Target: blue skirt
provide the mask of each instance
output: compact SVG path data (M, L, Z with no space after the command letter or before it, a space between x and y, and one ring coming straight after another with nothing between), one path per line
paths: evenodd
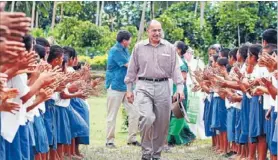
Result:
M277 112L274 112L274 108L272 108L271 114L270 125L271 123L270 128L270 136L269 141L267 141L269 145L269 149L271 154L273 155L277 155L277 141L272 140L276 137L276 138L278 137L278 133L276 132L275 134L275 122L277 118Z
M36 149L36 153L47 153L49 150L49 146L47 134L44 122L44 118L43 120L42 113L41 116L37 117L35 115L34 120L33 128L34 126L35 140L36 144L35 149Z
M29 126L28 126L30 122L29 121L26 125L22 126L20 126L18 131L20 135L20 142L21 150L22 158L27 160L31 159L30 156L31 151L29 150L32 148L32 144L30 134Z
M71 136L72 140L74 138L80 137L84 137L89 136L89 128L87 124L83 118L75 111L71 105L68 105L70 106L66 108L68 113L68 115L70 122Z
M245 95L247 94L243 94L242 102L241 107L240 117L241 125L241 132L239 140L239 143L244 144L248 143L249 123L250 104L250 99Z
M219 97L214 97L213 100L213 104L212 121L211 128L218 130L221 132L225 132L227 129L227 122L226 124L227 118L227 111L225 105L225 101Z
M89 120L89 106L86 106L88 105L84 102L85 101L79 98L72 98L70 104L71 102L71 105L76 112L82 117L90 129ZM88 145L89 143L89 136L84 136L86 137L78 137L77 139L77 143L80 144L84 144Z
M235 124L236 118L236 108L231 107L231 109L230 107L227 111L227 137L229 142L234 142L235 140L235 126L236 122Z
M23 159L23 155L21 154L21 150L20 135L19 128L18 130L12 142L13 143L9 143L9 142L5 140L5 146L6 160L19 160Z
M270 120L266 120L265 118L264 125L264 133L266 136L266 140L267 142L270 142L271 138L272 140L271 133L271 125L272 111L274 111L274 107L271 107ZM267 113L267 110L265 110L265 113ZM268 143L268 147L271 145Z
M1 160L5 160L6 158L5 143L4 139L1 135L1 134L0 135L0 158ZM0 113L0 133L1 133L1 111Z
M265 116L264 112L263 107L262 97L260 96L252 96L250 104L249 124L249 137L251 138L255 138L264 134L264 129L263 127Z
M31 160L33 160L35 157L35 147L36 143L35 142L35 138L34 131L33 122L29 122L28 124L29 134L29 156Z
M240 114L241 110L239 109L234 109L236 110L235 113L236 111L235 116L235 142L239 144L240 142L239 141L241 130L241 123L240 118L241 112Z
M44 116L44 122L47 135L48 139L49 146L53 149L56 150L57 148L57 129L55 117L55 101L51 99L45 102L46 112L45 111L43 118Z
M71 132L70 128L71 128L69 119L67 109L68 108L64 107L55 106L55 117L57 129L56 131L57 139L57 143L60 144L71 144Z
M212 114L212 107L213 103L212 99L210 103L207 98L206 100L205 98L205 102L204 115L203 117L205 129L205 134L207 137L214 136L215 136L215 132L214 131L213 132L211 128Z

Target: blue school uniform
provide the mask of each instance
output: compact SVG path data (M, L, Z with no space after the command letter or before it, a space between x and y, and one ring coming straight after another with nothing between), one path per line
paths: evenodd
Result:
M277 144L278 146L277 141L278 134L277 131L277 124L275 124L276 122L277 116L277 112L274 111L274 106L271 111L270 124L270 132L269 137L270 135L269 141L266 142L268 142L268 146L271 154L276 155L277 155ZM275 131L275 126L276 128L276 134ZM275 140L276 138L276 142Z
M240 118L241 112L240 114L241 110L242 109L237 109L236 107L235 111L236 109L235 114L235 142L239 144L241 142L239 141L241 130L241 123Z
M48 139L49 146L53 149L56 150L57 148L57 131L55 112L55 101L52 99L45 101L45 105L46 111L44 115L44 119L45 127Z
M87 105L84 100L83 100L79 98L72 98L70 103L73 108L84 120L88 126L89 129L89 106L87 106ZM78 137L77 139L77 143L80 144L87 144L88 146L89 142L89 136L85 136L83 137Z
M0 113L0 159L6 160L4 159L6 159L5 146L5 142L2 136L1 135L1 111Z
M236 108L232 107L228 109L227 110L227 138L229 142L234 142L235 140L235 133L236 117Z
M205 102L204 117L203 117L205 129L205 134L207 137L211 136L215 136L216 134L214 133L216 132L211 129L212 116L213 106L213 93L210 93L208 98L206 98Z
M30 134L29 123L31 122L27 122L27 124L23 126L20 126L18 131L20 136L20 140L21 150L22 158L27 160L31 159L30 156L30 152L31 154L30 148L33 148L29 145L32 144L30 139Z
M71 144L71 132L70 128L71 128L69 119L67 109L67 107L62 107L55 105L55 117L57 129L56 131L57 139L57 143L60 144Z
M211 126L210 127L221 132L223 132L227 131L227 111L225 106L225 102L222 98L218 97L214 97L213 104L212 122Z
M264 130L263 127L265 116L263 108L263 103L262 96L252 96L250 104L250 116L249 120L250 124L249 125L249 137L251 138L255 138L264 134Z
M33 160L35 157L35 145L36 147L35 138L34 131L33 122L29 122L28 124L29 136L29 152L30 150L29 155L30 159Z
M21 155L21 150L20 135L19 130L18 130L12 142L13 143L7 142L9 141L5 140L5 147L6 159L9 160L21 160L23 157L22 153Z
M71 136L72 140L74 138L80 137L84 137L89 136L89 128L87 124L83 118L74 110L71 104L66 108L70 122Z
M42 113L41 112L39 117L35 116L34 119L34 123L33 123L35 139L36 146L35 147L36 153L47 153L49 150L49 144L47 134L43 117Z
M245 92L243 95L243 96L242 100L240 116L241 126L241 133L239 139L239 143L244 144L248 143L249 127L249 121L250 105L250 100L247 96Z

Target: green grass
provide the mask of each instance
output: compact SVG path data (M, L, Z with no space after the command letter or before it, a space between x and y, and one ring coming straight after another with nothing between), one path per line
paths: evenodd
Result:
M127 133L122 131L121 129L123 121L122 114L121 110L119 110L117 118L115 143L117 147L116 149L109 149L105 147L106 133L106 97L96 97L88 100L90 105L90 145L81 147L82 151L85 156L85 159L92 160L140 160L141 154L141 148L137 147L131 147L126 145ZM213 152L210 148L210 140L197 140L189 146L179 146L172 149L170 153L162 153L162 158L169 160L221 160L225 158L219 157L213 153Z

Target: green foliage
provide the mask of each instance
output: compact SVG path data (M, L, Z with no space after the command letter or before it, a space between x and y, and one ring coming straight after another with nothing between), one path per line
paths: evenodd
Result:
M109 49L115 42L116 34L115 32L111 32L107 26L103 26L99 27L89 21L83 21L79 20L75 17L66 17L68 18L64 18L64 19L61 23L57 24L52 34L60 45L67 46L71 46L76 48L79 53L80 54L84 55L88 55L92 53L95 55L102 55L106 53Z
M39 37L45 37L45 34L43 29L39 28L35 28L31 30L31 35L36 38Z

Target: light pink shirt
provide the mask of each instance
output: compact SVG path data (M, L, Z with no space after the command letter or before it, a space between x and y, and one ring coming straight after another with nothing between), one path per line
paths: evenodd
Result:
M183 92L183 86L184 80L181 73L179 63L177 59L176 54L175 48L172 44L167 41L162 39L157 46L152 46L149 41L149 38L136 44L133 51L129 64L127 74L125 78L125 82L127 85L127 90L132 92L132 84L136 81L137 77L154 78L172 78L174 83L177 84L177 92Z

